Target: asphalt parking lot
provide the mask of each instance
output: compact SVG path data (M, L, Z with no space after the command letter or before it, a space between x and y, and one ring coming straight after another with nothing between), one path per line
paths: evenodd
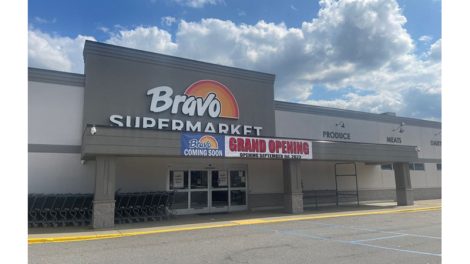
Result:
M441 263L441 210L344 217L237 226L155 234L99 240L61 243L29 244L29 263L192 263L341 263Z

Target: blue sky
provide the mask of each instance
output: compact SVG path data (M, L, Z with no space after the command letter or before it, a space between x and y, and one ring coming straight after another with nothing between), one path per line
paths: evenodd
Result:
M174 33L177 25L171 26L162 25L161 21L163 17L169 16L190 21L197 21L203 18L216 18L224 20L230 20L236 23L254 24L260 20L277 23L283 22L289 27L300 27L302 22L310 20L315 17L319 9L318 1L308 0L287 0L283 1L257 0L255 6L252 0L226 0L220 4L212 5L208 4L201 8L194 8L182 5L170 0L139 0L135 1L113 0L94 1L90 0L72 1L48 0L29 0L28 15L30 24L47 32L53 32L63 36L73 37L79 34L95 36L98 41L102 41L107 38L107 34L99 29L104 27L110 29L117 25L129 28L141 25L158 25ZM426 50L426 44L419 41L420 36L430 36L435 40L441 38L441 2L434 0L400 0L398 2L407 20L405 27L409 33L418 44L419 52Z
M288 1L208 0L64 1L30 0L28 4L29 30L29 66L75 72L83 72L81 52L85 38L113 44L238 67L268 72L276 74L275 99L373 112L393 111L403 116L440 120L440 68L441 2L434 0L385 0L333 1L294 0ZM418 100L437 104L434 108ZM409 95L419 95L410 101Z

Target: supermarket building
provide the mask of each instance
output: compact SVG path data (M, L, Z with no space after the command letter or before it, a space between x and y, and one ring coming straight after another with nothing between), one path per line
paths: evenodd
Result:
M411 205L415 199L441 198L441 123L437 122L396 116L392 113L376 114L292 103L274 100L274 75L180 58L100 43L87 41L83 53L85 65L84 75L33 68L29 68L28 106L29 193L93 193L93 228L114 226L115 192L175 191L174 208L178 214L207 213L246 210L283 209L291 213L300 213L314 202L308 198L334 193L335 203L377 200L396 200L398 205Z

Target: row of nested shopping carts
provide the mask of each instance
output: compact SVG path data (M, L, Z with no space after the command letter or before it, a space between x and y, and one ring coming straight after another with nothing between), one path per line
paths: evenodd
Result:
M29 194L28 199L28 223L29 227L47 227L70 226L87 226L91 224L93 207L93 194ZM133 193L116 193L115 198L115 223L119 224L126 223L161 220L170 218L173 214L171 210L174 198L174 192L135 192Z

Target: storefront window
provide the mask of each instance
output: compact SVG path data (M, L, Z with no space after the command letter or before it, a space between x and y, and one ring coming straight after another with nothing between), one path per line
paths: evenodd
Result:
M417 170L424 171L425 169L424 163L415 163L414 165L414 169Z
M228 191L212 191L212 206L215 207L221 207L228 206Z
M188 189L188 171L170 171L170 181L169 186L170 190L187 189Z
M232 190L231 193L231 204L232 206L241 205L246 205L246 193L245 191L237 190Z
M194 191L192 192L191 193L191 208L195 209L199 209L204 208L208 206L208 192L206 191Z
M236 170L234 171L230 171L230 176L231 186L232 188L237 187L241 187L241 188L246 186L246 178L245 171L240 170Z
M424 171L425 169L424 163L410 163L409 166L410 170L413 170Z
M208 187L208 172L204 170L205 171L199 171L193 170L195 171L191 171L191 189L207 189Z
M172 206L172 209L187 209L188 207L188 192L176 192L174 198L174 202Z
M382 170L393 170L393 165L391 164L382 164L381 167Z

